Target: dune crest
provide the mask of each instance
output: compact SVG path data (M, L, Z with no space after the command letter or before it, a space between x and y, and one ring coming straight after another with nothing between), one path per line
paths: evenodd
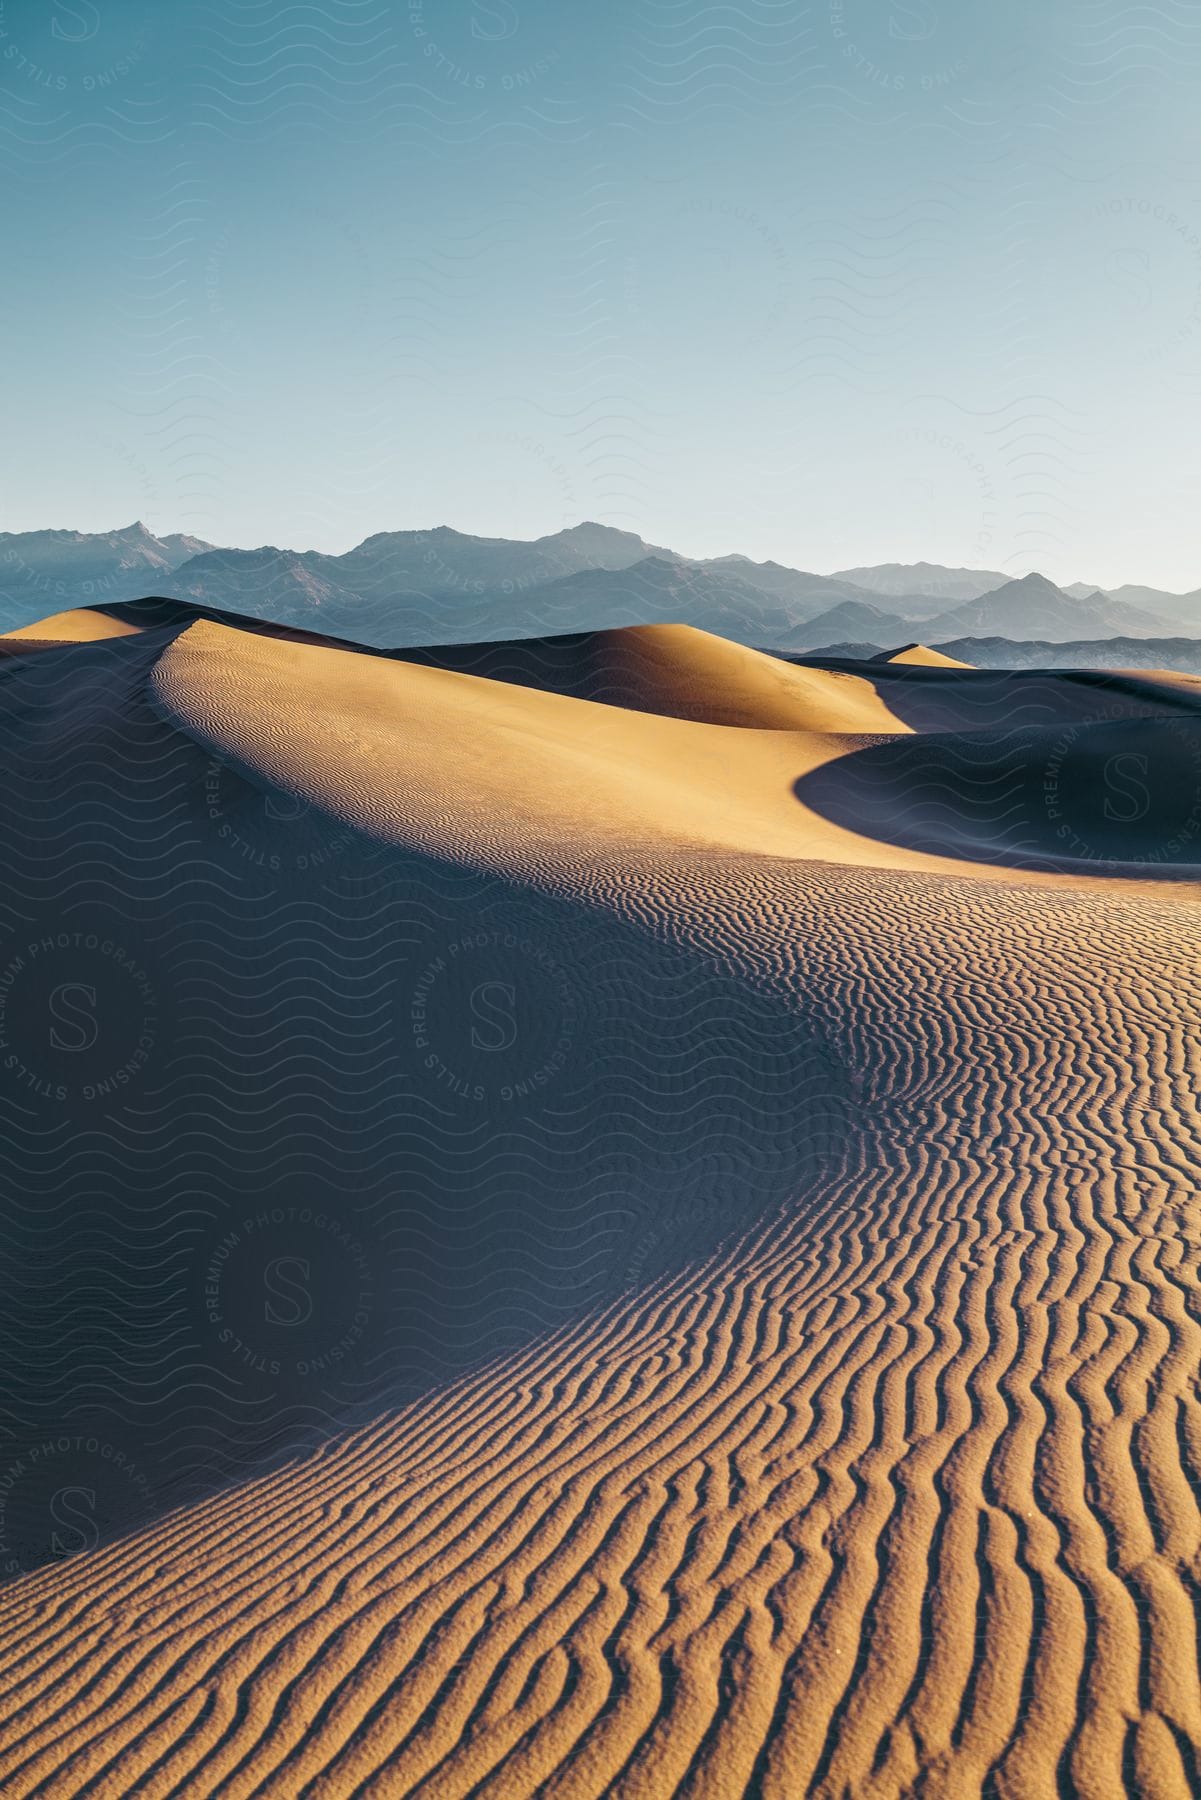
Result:
M919 643L913 643L889 654L883 659L892 664L931 667L956 668L971 668L971 664L953 658Z
M905 733L911 729L887 704L875 685L862 673L795 665L688 625L635 626L564 637L457 646L396 653L405 660L632 709L708 724L827 733Z
M32 640L50 643L64 642L75 643L95 642L134 634L143 628L97 608L75 608L48 616L34 623L0 634L0 639Z

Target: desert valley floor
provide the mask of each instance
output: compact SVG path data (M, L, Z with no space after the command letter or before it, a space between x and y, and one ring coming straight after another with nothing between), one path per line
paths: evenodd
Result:
M916 651L889 663L795 666L676 625L516 644L381 654L167 602L56 616L0 641L0 812L13 863L0 917L0 1098L6 1243L0 1562L0 1792L7 1796L622 1797L1183 1796L1201 1791L1200 1019L1195 882L1201 857L1201 679L971 671ZM80 1054L68 1031L86 989L106 1030ZM303 1322L279 1298L302 1265L315 1296Z

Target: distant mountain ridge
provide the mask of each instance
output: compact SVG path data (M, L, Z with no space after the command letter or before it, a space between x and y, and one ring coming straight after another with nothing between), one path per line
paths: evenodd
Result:
M1040 574L1033 573L938 615L926 624L926 635L961 637L1003 636L1018 639L1042 639L1055 642L1124 635L1132 637L1154 635L1167 623L1150 612L1116 602L1098 591L1084 598L1068 594Z
M872 593L896 599L909 594L919 594L948 601L966 601L975 599L1004 585L1010 578L1001 572L966 568L951 568L925 562L909 565L893 563L838 571L837 578Z
M958 639L930 646L946 655L982 668L1035 668L1052 669L1093 668L1111 670L1165 670L1201 675L1201 639L1176 636L1148 638L1115 637L1110 639L1069 642L1025 641L999 637Z
M27 594L75 603L103 598L120 599L136 597L130 590L174 573L183 563L213 547L184 533L157 538L140 520L131 525L106 533L93 534L56 529L22 533L0 533L0 598L6 600Z
M745 582L786 602L816 611L829 609L843 602L867 602L871 597L867 590L840 578L795 569L770 561L758 563L743 555L734 554L711 559L681 559L717 575L732 574ZM909 596L921 609L925 603L925 596L914 594Z
M1063 591L1078 597L1093 592L1102 592L1110 599L1120 604L1144 609L1177 625L1196 626L1201 632L1201 587L1181 594L1138 584L1127 584L1111 589L1090 588L1085 583L1073 583Z
M911 623L898 613L884 610L871 602L856 599L842 602L807 621L800 628L800 636L806 644L835 640L852 642L887 641L905 636Z
M1201 640L1182 637L1141 639L1125 638L1059 643L993 637L960 639L930 644L929 648L952 659L982 669L1095 669L1111 671L1170 671L1201 676ZM786 660L824 665L830 662L872 661L893 655L899 646L854 642L831 642L789 656Z
M0 630L26 625L51 610L154 596L176 598L384 647L463 642L681 620L750 645L797 652L824 642L888 643L920 635L925 642L972 637L1054 642L1166 636L1192 624L1201 638L1201 589L1195 595L1162 595L1163 609L1144 602L1158 590L1061 589L1037 572L1012 581L995 571L945 568L931 563L877 565L823 575L741 555L692 558L591 520L533 540L477 536L446 527L377 533L340 555L275 547L222 548L183 533L158 537L139 521L115 531L93 534L62 530L0 534Z

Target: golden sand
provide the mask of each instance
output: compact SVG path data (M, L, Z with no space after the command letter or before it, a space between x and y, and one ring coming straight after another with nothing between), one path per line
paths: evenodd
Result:
M960 661L921 644L913 644L897 652L888 659L893 664L917 666L951 668L968 668L974 665Z
M31 639L41 642L86 643L135 634L142 628L98 609L78 608L51 615L35 623L0 634L1 639Z

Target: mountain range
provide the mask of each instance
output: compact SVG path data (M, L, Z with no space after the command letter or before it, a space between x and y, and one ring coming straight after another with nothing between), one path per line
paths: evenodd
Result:
M1173 624L1177 630L1181 627L1192 628L1201 616L1201 587L1185 593L1176 593L1138 584L1125 584L1116 588L1105 591L1113 601L1149 611ZM1082 597L1094 591L1083 583L1073 583L1063 590L1074 597Z
M1201 637L1146 638L1116 637L1067 642L1031 641L994 636L981 638L971 637L932 642L926 649L962 665L989 670L1069 670L1172 671L1180 674L1201 675ZM798 654L779 653L786 661L825 668L838 663L877 662L897 656L896 640L886 645L860 639L825 643Z
M446 527L375 534L341 555L268 546L248 550L215 546L183 533L158 537L139 521L113 532L42 531L0 534L0 630L18 627L53 609L163 595L385 647L539 635L681 620L746 644L796 653L833 642L888 643L911 639L917 624L924 642L994 637L1059 644L1111 638L1201 637L1201 589L1183 596L1131 585L1108 592L1079 582L1062 589L1036 571L1014 580L995 570L952 569L929 563L877 565L825 575L737 555L694 559L616 528L589 521L533 540L474 536Z

